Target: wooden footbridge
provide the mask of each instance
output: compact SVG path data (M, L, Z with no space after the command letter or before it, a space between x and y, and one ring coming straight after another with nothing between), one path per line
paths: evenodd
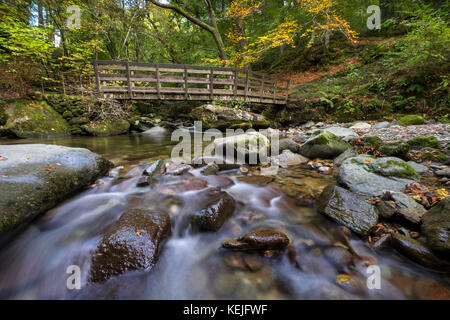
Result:
M289 99L289 80L285 80L257 72L242 69L232 68L169 64L143 63L120 61L107 61L93 60L97 89L100 96L116 99L143 100L183 100L202 101L225 100L244 101L268 104L286 104Z

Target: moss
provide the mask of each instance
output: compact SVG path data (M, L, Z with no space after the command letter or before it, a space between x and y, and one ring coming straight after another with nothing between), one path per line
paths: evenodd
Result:
M9 117L4 129L20 138L42 137L63 136L69 134L69 126L67 122L44 101L39 102L26 100L18 100L8 105L7 112Z
M332 133L328 131L321 133L316 136L309 141L308 144L313 145L324 145L328 143L333 140L339 140L339 138L335 135Z
M444 163L448 161L448 157L445 154L438 150L434 150L434 151L431 152L431 151L423 153L422 155L422 159L428 161L440 162L444 162Z
M384 144L380 147L379 151L385 155L387 156L391 156L398 157L404 159L408 159L408 155L407 155L410 149L410 147L408 143L401 142L397 142L397 143Z
M364 139L365 144L369 146L379 146L383 144L383 143L382 139L376 136L366 136Z
M414 138L408 142L410 146L414 146L431 147L439 148L440 147L440 143L436 137L432 136L419 136Z
M407 115L409 116L405 116L399 119L398 122L401 125L420 125L424 124L424 118L418 115Z
M389 175L394 176L401 178L418 178L419 176L417 172L410 165L405 162L396 161L392 160L390 160L385 163L387 164L383 166L380 168L387 169L394 166L400 167L403 169L395 170L394 170L392 174Z
M107 121L93 122L88 125L81 126L83 129L90 134L96 136L107 136L118 135L122 134L127 133L130 127L130 123L125 120L117 120L115 121Z
M69 119L73 117L73 113L71 111L67 110L61 115L66 119Z

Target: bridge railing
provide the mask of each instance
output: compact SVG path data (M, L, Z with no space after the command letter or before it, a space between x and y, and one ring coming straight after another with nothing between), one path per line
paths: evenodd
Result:
M231 68L171 64L141 63L121 61L112 61L94 60L93 63L95 72L98 94L108 97L118 99L178 100L204 100L208 101L219 100L231 100L278 104L286 104L289 98L289 80L285 80L257 72L241 69Z

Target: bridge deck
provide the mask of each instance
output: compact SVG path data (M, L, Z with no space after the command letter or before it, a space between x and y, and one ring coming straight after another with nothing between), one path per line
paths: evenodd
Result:
M150 100L190 100L199 101L230 100L272 104L287 104L289 97L289 80L284 80L257 72L234 68L211 67L187 65L143 63L114 61L107 61L93 60L96 79L97 89L101 96L117 99Z

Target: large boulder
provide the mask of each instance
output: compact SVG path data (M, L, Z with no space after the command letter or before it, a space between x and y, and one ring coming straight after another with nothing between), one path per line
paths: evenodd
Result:
M0 127L0 132L16 136L20 138L38 138L57 137L70 135L70 129L69 125L64 118L49 106L46 102L42 101L38 102L25 100L18 100L5 106L5 110L8 117L5 125Z
M62 146L35 144L37 145L6 145L0 146L0 195L0 236L12 233L20 226L28 222L37 215L50 209L60 201L93 182L99 177L105 174L113 165L107 160L85 149L61 147Z
M428 211L423 217L422 230L427 239L427 244L431 249L442 252L450 253L450 198L446 198L448 199L441 200L440 203Z
M267 128L270 124L264 116L257 114L234 108L230 108L211 104L207 104L196 108L191 111L191 118L197 121L201 121L204 128L208 129L209 128L223 129L230 128L240 128L244 129L253 128Z
M218 231L226 221L227 219L231 217L235 209L236 205L235 201L227 192L221 191L214 193L210 194L206 203L203 208L195 213L192 218L192 224L198 227L204 231Z
M324 214L347 227L356 233L364 236L369 234L371 229L378 223L378 214L374 207L350 192L340 187L334 185L330 185L325 188L320 196L316 201L315 205L318 212Z
M170 216L164 212L154 212L142 209L133 209L126 212L106 231L97 247L92 259L90 275L90 281L95 282L102 282L113 276L119 275L128 271L139 270L150 271L157 261L161 250L162 244L171 231Z
M322 132L312 136L309 140L305 142L300 149L300 153L306 157L313 159L316 158L333 159L341 154L351 147L349 143L343 140L330 132Z
M222 150L224 156L227 155L226 150L234 150L236 156L243 160L257 161L265 160L260 158L269 156L270 143L269 139L264 135L255 131L251 131L244 134L236 135L223 138L215 139L214 144L216 150ZM249 163L252 164L258 164L256 163Z
M379 158L375 159L364 156L359 156L345 160L341 166L338 176L338 180L339 184L358 194L369 196L378 196L388 191L403 191L407 185L414 182L418 177L414 169L401 159L392 157Z
M104 121L92 122L88 124L82 126L83 130L94 136L112 136L117 135L124 134L128 132L130 128L130 123L126 120L113 120L109 121Z

